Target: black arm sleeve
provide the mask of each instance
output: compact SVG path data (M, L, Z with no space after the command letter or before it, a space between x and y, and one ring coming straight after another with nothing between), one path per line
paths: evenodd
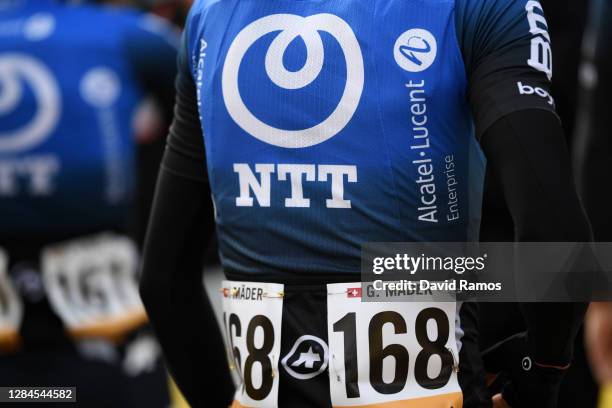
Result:
M492 182L501 189L513 220L516 240L527 242L591 241L590 226L578 199L573 182L569 157L560 121L556 114L550 89L552 73L552 56L550 39L543 9L537 1L496 0L462 0L457 2L457 33L465 63L468 80L467 98L473 111L477 134L488 160L489 174L496 178ZM520 305L528 327L533 356L538 363L562 366L567 364L571 356L573 340L582 320L586 305L575 303L560 304L533 303Z
M206 177L204 149L198 117L194 83L182 54L179 65L180 69L176 82L177 93L174 119L171 128L156 191L152 215L147 234L140 291L152 325L160 342L169 369L178 386L193 407L219 407L228 406L232 398L233 386L227 367L226 356L215 316L203 287L203 250L213 231L213 209Z
M590 226L579 200L574 186L569 157L559 119L553 114L544 110L530 109L512 113L496 121L485 133L481 143L491 169L502 189L515 225L516 240L526 242L586 242L592 239ZM571 358L573 341L580 326L587 305L582 303L523 303L521 307L528 328L532 351L537 363L561 366L568 364Z

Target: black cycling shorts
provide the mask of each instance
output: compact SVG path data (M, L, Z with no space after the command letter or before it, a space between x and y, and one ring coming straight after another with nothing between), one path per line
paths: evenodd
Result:
M349 366L360 356L356 356L355 337L352 333L349 319L341 319L333 324L334 336L342 334L344 341L344 357L330 350L328 335L328 288L324 285L284 285L279 356L274 356L273 338L279 335L278 328L274 329L274 313L260 315L250 310L255 316L242 317L228 309L224 311L225 334L232 361L230 365L240 382L233 407L249 406L248 400L241 399L246 395L262 401L272 393L277 393L278 408L307 408L332 407L330 382L336 382L354 396L359 395L363 382L371 381L381 393L392 393L403 387L403 379L414 382L416 375L414 371L419 357L392 346L384 351L394 339L385 334L378 341L370 338L370 342L379 341L381 347L370 345L370 378L362 373L357 385L351 382ZM460 306L456 332L460 339L458 349L458 372L457 377L463 396L463 407L472 408L491 407L491 397L486 389L484 372L477 342L476 303L465 303ZM225 282L224 297L241 296L256 300L266 296L266 288L262 290L243 282ZM407 369L397 369L395 379L382 378L374 372L372 359L382 360L388 353L403 361L395 361L395 366L401 366ZM462 403L449 404L434 401L429 405L417 405L435 408L458 408ZM369 330L373 333L382 326L379 318L384 312L370 321ZM446 351L437 349L432 343L427 351L430 355ZM395 307L411 307L411 302L395 303ZM277 389L272 385L274 377L278 377ZM410 336L410 324L404 334ZM262 373L264 380L260 379L257 373ZM381 407L387 404L371 405ZM407 401L406 406L414 406ZM390 328L384 328L386 334ZM406 371L411 373L403 376Z

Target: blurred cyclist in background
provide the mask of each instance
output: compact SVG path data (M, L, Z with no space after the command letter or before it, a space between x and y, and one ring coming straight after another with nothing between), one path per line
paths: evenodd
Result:
M160 19L126 9L112 9L89 4L72 5L50 0L0 0L0 248L0 383L4 386L78 386L77 400L85 406L115 407L130 406L162 407L168 404L165 373L160 362L157 342L142 328L147 321L135 285L139 246L148 210L151 180L155 177L157 163L146 163L157 156L151 118L166 123L171 117L176 59L177 33ZM140 108L146 95L153 95L158 109Z
M589 27L586 33L583 49L583 61L579 75L581 88L580 103L574 140L574 162L578 189L588 214L593 223L593 229L597 241L612 242L612 218L610 214L610 204L612 197L609 178L612 155L612 132L609 126L611 107L609 99L612 92L612 81L610 77L612 70L612 3L608 0L592 0ZM587 314L585 333L587 348L594 376L602 387L600 402L600 408L612 408L612 303L592 303Z

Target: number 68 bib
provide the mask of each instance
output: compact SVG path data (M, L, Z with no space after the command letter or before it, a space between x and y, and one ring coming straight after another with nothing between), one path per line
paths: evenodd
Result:
M328 339L331 358L329 368L331 398L333 407L369 407L460 408L462 404L462 393L458 383L455 356L458 356L455 338L455 324L456 302L434 302L425 296L423 302L361 302L361 283L328 285Z
M284 285L280 284L223 281L222 288L223 319L230 359L230 365L239 378L239 383L232 408L253 407L276 407L278 402L278 366L280 351Z

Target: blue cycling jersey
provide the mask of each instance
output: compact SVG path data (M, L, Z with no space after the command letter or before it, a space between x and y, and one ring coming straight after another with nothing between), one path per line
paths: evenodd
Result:
M550 70L548 33L538 2L501 0L487 2L468 0L310 1L200 0L193 5L187 25L185 50L195 85L207 159L208 179L214 200L223 266L243 273L286 272L342 273L359 271L360 244L378 241L468 241L477 239L485 161L475 137L474 118L481 134L494 120L512 110L553 105L549 93L535 84L547 83ZM486 79L470 85L472 72L480 69L479 62L499 54L499 70L507 73L516 62L531 84L515 81L503 91L512 95L502 102ZM490 109L471 102L478 91L490 99Z
M48 0L0 1L0 145L0 233L4 236L63 233L100 228L121 228L125 223L134 190L135 172L134 166L133 115L143 95L130 54L132 49L151 50L155 46L161 52L170 46L156 30L164 30L156 22L140 13L114 10L91 6L70 7Z

